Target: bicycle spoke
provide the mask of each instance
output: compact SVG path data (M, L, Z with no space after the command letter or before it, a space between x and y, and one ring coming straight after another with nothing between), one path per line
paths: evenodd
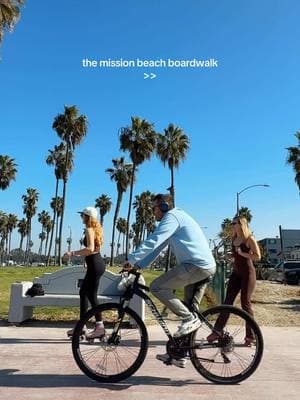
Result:
M191 361L198 372L211 381L221 383L236 383L245 379L253 373L257 367L261 359L263 348L263 342L261 334L257 325L245 312L234 307L221 305L213 308L203 313L207 320L214 324L215 330L221 332L220 337L217 337L212 343L207 342L207 338L212 332L204 321L202 325L196 332L192 334L190 347ZM246 327L252 330L255 337L255 346L247 346L244 341L246 336ZM220 329L221 321L226 321Z
M95 326L95 318L96 312L101 312L105 333L104 337L85 340L74 339L72 342L73 353L76 361L81 369L89 376L93 379L105 382L121 380L130 375L139 367L145 357L147 350L148 337L144 325L137 315L132 311L125 309L121 309L119 304L108 304L97 307L86 314L86 318L80 323L92 328ZM122 314L122 320L118 317Z

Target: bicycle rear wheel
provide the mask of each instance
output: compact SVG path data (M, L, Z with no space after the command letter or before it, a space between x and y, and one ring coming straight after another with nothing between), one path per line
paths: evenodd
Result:
M232 306L223 305L204 310L203 315L212 327L220 315L227 320L225 327L222 330L218 339L211 343L206 340L207 336L211 334L212 330L206 322L203 322L201 327L191 335L190 344L190 355L193 365L200 374L207 379L215 383L226 384L235 384L244 380L254 373L260 362L263 354L263 339L261 331L258 325L250 315L244 311ZM251 329L253 341L250 345L245 341L246 335L246 326L248 333Z
M96 307L88 311L80 321L76 324L72 340L72 349L75 360L80 369L89 377L94 380L101 382L117 382L127 378L136 372L143 362L146 356L148 347L148 336L146 328L140 317L132 310L128 307L124 308L118 303L107 303ZM82 332L85 325L89 329L95 326L95 315L101 313L105 329L105 336L92 340L84 338L82 341Z

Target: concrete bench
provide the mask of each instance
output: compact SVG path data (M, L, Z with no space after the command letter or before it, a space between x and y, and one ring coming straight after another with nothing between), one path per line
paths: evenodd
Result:
M79 266L74 267L67 267L52 273L45 273L39 278L35 278L33 282L24 281L11 284L10 304L8 321L12 323L20 323L27 319L32 318L34 307L79 307L79 291L81 282L86 272L85 268ZM118 289L117 286L121 279L120 275L114 274L106 270L101 278L97 295L99 304L110 302L119 302L121 293ZM145 316L145 310L144 301L135 295L130 303L130 307L144 320ZM25 295L26 291L31 287L33 283L41 283L46 295L30 297Z

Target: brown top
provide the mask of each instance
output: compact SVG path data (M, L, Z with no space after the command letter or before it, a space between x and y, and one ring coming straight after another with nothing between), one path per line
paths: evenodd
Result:
M232 243L232 252L234 259L234 269L239 270L239 269L251 266L253 267L253 263L252 260L244 257L237 252L237 248L240 247L241 251L247 253L249 253L250 249L243 241L239 246L234 246Z

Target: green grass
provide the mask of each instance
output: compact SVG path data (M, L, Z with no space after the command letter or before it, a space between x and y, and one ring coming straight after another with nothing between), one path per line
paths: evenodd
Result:
M44 273L48 272L49 273L59 270L61 267L0 267L0 320L7 320L8 316L9 303L10 299L10 288L12 283L23 281L31 281L36 277L40 277ZM79 308L69 307L64 308L60 307L36 307L34 310L33 318L38 320L55 321L74 321L78 319L79 313ZM161 271L156 271L147 269L142 272L148 287L152 281L162 273ZM160 311L163 307L155 297L150 294L150 296ZM118 273L121 269L118 267L109 268L110 272ZM207 307L209 297L205 297L203 300L203 308ZM183 289L176 291L178 297L182 298L183 294Z

